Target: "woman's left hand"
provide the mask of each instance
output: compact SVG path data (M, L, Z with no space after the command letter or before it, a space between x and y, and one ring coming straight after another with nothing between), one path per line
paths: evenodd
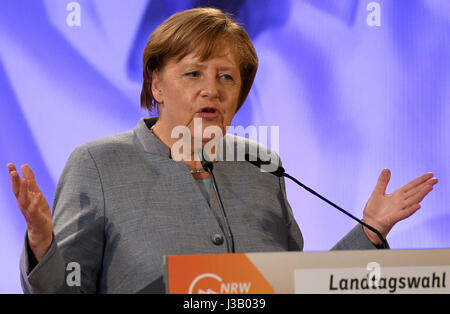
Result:
M390 194L386 194L386 187L389 182L391 174L389 169L384 169L381 173L374 190L365 207L363 217L363 221L378 230L385 239L390 230L397 222L406 218L412 215L420 208L419 204L423 199L433 188L438 181L431 172L421 176L412 181ZM377 235L366 228L363 229L371 242L376 245L381 244L381 241Z

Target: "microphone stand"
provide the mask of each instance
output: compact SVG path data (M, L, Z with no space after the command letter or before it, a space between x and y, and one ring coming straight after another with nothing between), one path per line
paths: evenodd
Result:
M382 243L379 248L386 249L390 248L386 240L381 234L378 230L366 223L359 219L340 207L305 185L287 173L286 173L284 168L280 165L277 170L270 172L272 174L278 177L286 177L290 179L297 184L309 192L318 197L329 204L348 216L356 221L368 229L376 234ZM270 164L270 161L263 161L257 157L257 161L250 160L250 155L246 154L245 156L246 160L261 169L261 165L266 164Z
M376 234L382 242L382 246L381 248L385 249L389 248L389 247L386 240L385 239L378 230L359 219L335 204L319 194L310 188L306 186L296 179L288 174L284 172L283 176L288 178L290 179L309 192L313 194L345 214Z
M228 220L223 204L217 185L214 174L213 173L213 163L205 158L205 153L204 155L203 150L199 151L202 166L204 170L208 172L211 176L212 178L213 188L218 198L221 210L223 220L225 224L226 228L226 234L228 238L227 245L229 242L228 248L231 253L235 253L235 248L234 239Z

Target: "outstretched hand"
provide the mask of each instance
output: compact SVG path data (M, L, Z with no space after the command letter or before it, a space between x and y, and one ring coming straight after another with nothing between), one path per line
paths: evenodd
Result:
M14 165L10 163L8 167L12 189L20 209L25 218L27 225L28 240L30 247L39 262L47 251L52 241L52 235L53 229L51 211L48 203L38 186L31 168L27 164L21 167L23 178L21 179Z
M417 178L390 194L386 194L386 189L390 179L391 173L389 169L385 169L381 172L374 190L365 207L363 217L363 221L378 230L385 239L390 230L397 222L406 218L412 215L422 206L418 205L433 188L433 187L439 180L434 177L432 173L427 173ZM376 234L366 228L363 228L370 241L375 244L381 244L381 241Z

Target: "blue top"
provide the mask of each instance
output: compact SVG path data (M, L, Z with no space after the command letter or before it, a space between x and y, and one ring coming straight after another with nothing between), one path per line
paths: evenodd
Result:
M200 189L200 190L208 203L209 204L210 193L211 179L212 178L207 178L205 179L200 179L196 180L197 183Z

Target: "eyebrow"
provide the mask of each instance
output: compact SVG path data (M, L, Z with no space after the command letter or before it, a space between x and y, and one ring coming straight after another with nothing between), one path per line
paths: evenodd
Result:
M203 69L207 67L203 64L199 63L189 63L185 66L188 67L202 68Z
M189 63L185 66L188 67L193 67L203 69L207 67L204 64L200 63ZM218 68L218 70L223 71L232 71L233 69L233 67L229 66L222 66Z
M219 70L224 71L232 71L233 69L233 67L223 66L224 67L219 67Z

